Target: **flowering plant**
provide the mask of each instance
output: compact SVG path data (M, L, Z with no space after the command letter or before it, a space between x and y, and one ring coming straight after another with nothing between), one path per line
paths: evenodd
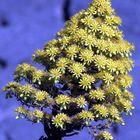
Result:
M124 124L123 117L124 114L129 115L134 107L132 105L133 95L128 88L131 87L132 81L132 77L127 73L132 70L133 62L130 57L131 55L131 51L134 50L134 46L128 42L123 37L123 32L119 30L119 25L121 25L121 19L115 15L115 11L111 6L110 0L94 0L89 6L89 8L81 11L70 19L66 24L64 29L57 33L56 39L51 41L46 44L43 50L37 50L33 55L34 62L42 65L45 69L38 69L31 65L23 63L18 66L14 74L14 82L11 82L5 86L3 90L7 93L5 97L10 98L15 97L20 102L21 106L16 109L17 119L21 118L25 118L30 121L35 123L39 122L43 124L47 140L60 140L64 137L71 136L79 133L83 128L87 128L92 136L97 140L112 140L113 138L111 134L105 130L109 128L115 123ZM23 80L26 84L21 84Z

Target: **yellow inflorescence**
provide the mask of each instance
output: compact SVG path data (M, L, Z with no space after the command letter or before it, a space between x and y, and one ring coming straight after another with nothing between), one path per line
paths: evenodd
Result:
M31 93L32 89L32 86L28 84L27 84L23 86L18 89L23 93L27 94Z
M113 84L111 85L110 85L107 87L106 87L105 91L109 94L111 94L115 96L116 97L120 97L121 95L121 91L119 87L117 85Z
M9 98L15 97L22 105L22 107L18 107L15 111L19 114L17 118L23 117L34 122L38 122L43 121L49 124L50 127L55 127L63 132L65 130L71 126L70 130L80 130L89 125L90 121L96 121L98 126L94 126L97 130L96 134L99 139L109 140L113 139L110 133L103 130L99 129L98 123L101 119L104 122L119 123L124 121L122 117L124 113L131 114L131 110L135 108L132 106L133 95L129 90L133 80L129 73L132 69L134 65L134 61L130 58L134 49L133 45L124 39L123 33L119 28L122 22L120 18L116 15L114 10L111 5L111 0L93 0L87 9L83 10L74 16L69 20L61 31L57 33L56 38L45 44L44 49L36 51L33 55L34 62L43 65L44 69L38 69L31 65L24 63L18 66L14 74L14 82L11 82L2 90L7 92L6 97ZM103 124L102 128L106 128L105 124ZM49 114L49 119L45 117ZM76 124L73 120L77 119ZM21 84L26 82L26 84Z
M100 100L101 101L105 99L105 94L103 90L99 89L95 90L90 91L89 96L91 99Z
M65 114L63 113L59 113L61 114L57 114L52 120L53 124L58 128L59 128L63 129L65 124L65 123L69 123L70 122L70 118Z
M39 110L35 110L33 113L33 114L38 120L42 120L43 116L44 116L44 112Z
M90 119L88 120L93 120L94 118L94 116L92 112L84 110L81 110L83 111L78 114L79 118L84 119L82 120Z
M81 19L81 22L85 25L85 29L90 33L96 34L94 33L98 31L99 23L95 20L93 19L91 15L88 16L84 17L86 18ZM89 29L91 30L88 30Z
M100 70L105 69L106 64L107 60L108 59L104 56L100 55L95 55L94 58L94 62L96 67Z
M65 58L63 58L59 59L59 60L56 65L57 65L58 69L62 70L66 70L65 69L69 63L69 59Z
M105 22L106 24L111 26L112 25L121 25L121 21L122 22L120 18L121 17L115 16L107 16L105 20Z
M117 68L116 62L114 60L110 59L108 60L107 61L106 68L107 66L107 68L111 73L116 72Z
M97 40L96 43L97 50L96 51L97 54L102 52L106 52L108 47L108 42L104 40L100 39L101 40Z
M135 108L133 107L131 101L121 98L120 101L120 102L122 106L122 110L124 107L124 111L128 113L133 109Z
M99 117L103 117L104 118L108 117L109 112L107 108L108 107L106 107L102 105L97 105L93 106L93 108L95 111L97 119Z
M87 105L87 102L85 98L81 96L77 98L76 98L74 102L76 103L78 107L83 108Z
M103 76L103 82L104 80L105 84L109 84L112 83L112 82L114 78L110 73L104 73Z
M93 52L91 50L85 49L83 50L81 50L79 58L86 63L88 63L88 64L92 62L93 60Z
M52 69L49 71L50 75L50 79L59 79L61 77L61 73L59 69Z
M59 53L59 49L57 47L53 47L51 48L46 50L46 53L51 56L54 56Z
M114 106L111 106L109 109L109 114L111 117L112 118L118 120L120 120L120 117L118 109Z
M109 140L113 140L113 139L112 135L108 132L107 131L103 131L99 133L99 139Z
M71 99L69 96L63 95L58 95L55 100L57 104L61 105L65 105L70 103Z
M75 77L77 77L81 76L82 72L86 71L85 70L85 66L81 63L75 62L70 66L70 72L72 72Z
M80 82L79 83L82 88L86 90L89 89L91 89L91 85L95 80L95 79L92 75L84 74L83 73L81 80L80 78Z
M75 45L71 45L70 47L66 49L66 55L73 60L76 56L77 58L77 53L79 52L80 48L79 46Z
M35 93L35 97L37 101L42 101L48 97L48 93L44 91L39 91Z
M37 70L39 71L35 71L33 74L33 82L39 82L37 83L41 84L41 80L44 75L44 72L41 70Z
M115 34L114 35L114 30L110 27L106 25L102 24L104 25L100 26L100 30L99 28L101 35L102 33L102 38L107 37L105 36L109 37L113 37Z
M26 113L26 109L23 107L20 107L16 108L15 112L19 113L24 114Z
M123 96L125 98L129 100L132 100L133 102L134 96L130 91L126 90L125 89Z

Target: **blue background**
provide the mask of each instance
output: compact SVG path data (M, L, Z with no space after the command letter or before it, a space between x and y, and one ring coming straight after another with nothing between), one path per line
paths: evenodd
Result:
M32 63L31 58L33 52L39 48L43 48L44 44L55 37L55 33L61 29L64 25L62 5L63 5L64 0L0 0L0 58L7 62L7 67L0 67L0 88L4 86L7 82L13 80L13 72L18 64L23 62ZM113 4L117 14L122 18L123 22L122 26L120 27L123 31L126 39L133 43L136 47L136 49L133 53L133 58L135 61L135 66L131 74L133 75L134 81L131 90L134 93L135 97L133 104L134 104L136 108L133 112L133 116L125 117L126 126L119 126L118 132L115 136L115 140L139 140L140 132L140 75L140 61L140 50L139 46L140 42L140 0L112 0ZM5 95L1 91L0 98L0 140L37 140L43 134L44 134L42 126L39 124L32 124L24 120L16 121L13 111L18 104L15 100L5 100ZM92 0L70 0L72 1L70 9L72 15L84 8L88 8L88 3ZM90 139L90 137L85 129L80 135L69 138L64 138L64 140L71 140L75 139L80 140Z

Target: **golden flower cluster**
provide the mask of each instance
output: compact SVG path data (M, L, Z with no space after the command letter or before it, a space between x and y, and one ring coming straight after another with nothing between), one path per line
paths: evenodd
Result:
M37 50L33 55L34 62L44 66L44 69L38 69L31 65L24 63L18 66L14 74L14 82L9 83L3 90L7 92L6 97L9 98L15 97L22 105L22 107L18 107L15 111L19 114L19 118L23 117L35 122L43 121L48 123L51 128L61 129L61 131L69 130L73 131L82 129L85 127L89 127L90 122L95 121L97 122L96 128L97 133L101 131L97 137L98 139L112 140L113 138L110 133L105 130L106 127L103 125L102 129L98 128L98 121L102 120L106 122L109 121L112 123L123 123L123 114L131 114L131 110L135 108L132 106L133 95L129 90L132 84L133 79L129 74L133 67L133 61L130 57L134 46L123 38L123 32L119 30L119 25L121 25L121 20L115 13L114 9L112 8L110 0L94 0L87 9L81 11L70 19L62 30L58 32L56 38L47 43L43 50ZM22 86L22 82L27 83Z

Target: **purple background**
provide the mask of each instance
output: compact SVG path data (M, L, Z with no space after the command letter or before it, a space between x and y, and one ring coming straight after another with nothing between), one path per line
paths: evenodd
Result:
M44 43L55 37L55 33L61 29L64 25L62 5L63 5L64 0L0 0L0 58L5 60L7 63L7 67L4 68L0 67L0 88L4 86L7 82L12 80L13 76L13 72L18 64L23 62L32 63L31 58L32 54L35 50L39 48L43 48ZM126 124L125 126L119 126L119 133L115 136L115 140L131 140L133 139L138 140L140 135L140 92L140 78L139 74L140 70L140 63L138 62L140 59L140 50L139 46L140 42L140 4L140 0L113 0L113 7L116 9L116 13L122 18L123 22L121 28L124 32L126 39L133 43L136 47L136 49L133 53L133 58L135 61L135 67L131 73L134 77L134 81L131 90L135 95L134 104L136 108L133 112L133 116L127 117L125 118ZM15 121L15 115L13 112L14 108L19 104L14 100L5 100L3 92L0 96L0 140L37 140L43 134L44 134L42 126L39 124L32 124L24 120ZM70 0L72 1L70 9L72 15L84 8L86 8L91 0ZM91 139L85 129L80 135L69 138L64 138L64 140L70 140L75 139L80 140ZM2 23L7 21L7 24Z

